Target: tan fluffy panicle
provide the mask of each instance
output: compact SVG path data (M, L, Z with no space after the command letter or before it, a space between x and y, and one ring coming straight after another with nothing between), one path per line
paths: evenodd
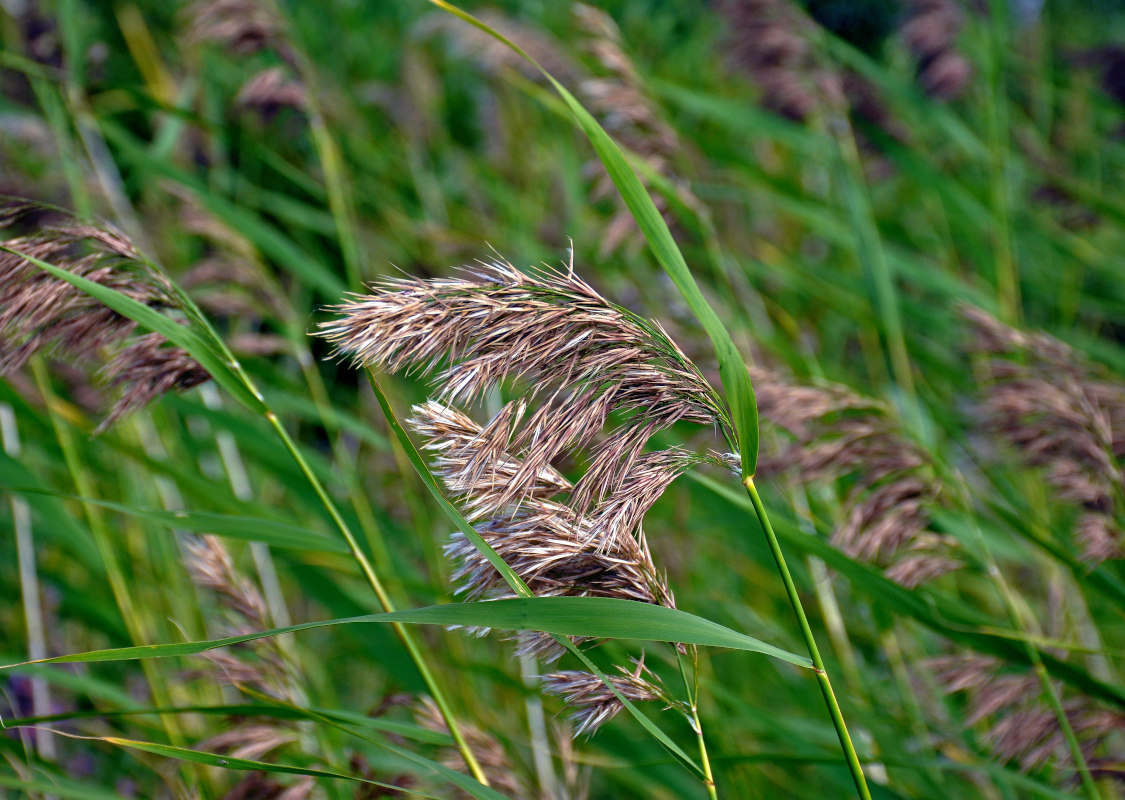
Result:
M572 595L614 597L674 607L674 598L663 577L657 572L640 526L644 514L673 479L701 459L679 450L648 452L636 460L619 489L587 515L580 514L560 496L573 492L574 486L551 466L541 470L531 488L516 500L508 500L504 482L521 469L520 459L490 438L488 431L461 412L432 400L414 407L409 423L426 441L424 448L435 454L434 469L474 522L478 532L538 596ZM455 564L452 579L458 591L472 599L514 597L508 585L482 554L461 533L454 533L444 552ZM518 652L553 660L563 651L550 636L526 633L520 636ZM472 633L482 634L488 631L473 628Z
M495 736L474 725L462 722L461 729L472 751L477 758L491 786L502 794L515 800L532 796L526 784L514 768L512 762L504 748ZM412 707L415 719L420 726L431 731L448 734L448 726L433 699L423 696ZM466 770L463 757L454 747L443 748L440 758L441 763L448 767L462 772ZM468 798L469 794L458 791L454 796L458 798Z
M111 384L124 390L99 429L105 429L128 412L144 406L167 391L187 389L209 379L209 375L186 351L171 345L158 333L133 338L137 325L83 291L35 266L25 255L59 267L155 308L176 308L179 304L166 278L148 263L124 234L109 226L84 223L65 216L61 222L45 226L40 222L35 232L9 238L0 243L9 250L0 252L0 375L16 370L37 353L83 362L112 353L102 372ZM0 207L0 228L20 225L23 220L44 214L43 207L31 203L9 202Z
M1030 673L1005 671L1003 663L993 657L974 655L954 655L928 659L927 665L946 694L965 693L967 698L965 726L970 727L984 722L988 725L983 741L1004 761L1017 761L1024 772L1040 768L1051 762L1073 770L1073 760L1057 716L1044 699L1040 680ZM1093 771L1100 763L1121 763L1120 735L1125 732L1125 714L1099 706L1085 696L1063 696L1063 708L1068 722L1080 742L1084 757Z
M910 588L960 567L954 539L930 530L930 509L940 501L940 489L923 452L900 432L886 408L875 400L862 397L841 386L798 386L765 369L751 370L761 418L792 435L794 441L779 452L764 455L759 464L760 474L786 474L806 485L852 477L856 480L844 499L844 517L833 537L834 543L853 556L885 567L887 576Z
M449 404L474 402L501 385L515 386L521 397L490 426L489 441L520 454L521 464L498 495L497 505L506 505L525 495L555 458L593 443L614 415L626 417L613 434L627 444L604 452L626 463L637 455L650 435L682 420L717 427L734 451L734 433L723 401L660 327L608 302L570 269L564 272L545 268L524 274L505 262L486 264L463 277L426 281L405 279L373 285L374 292L334 308L341 316L321 325L321 334L336 346L337 353L364 367L432 373L438 399ZM491 451L481 451L467 470L479 477ZM600 462L608 476L620 481L621 470Z
M214 594L221 607L226 610L230 635L239 635L268 629L272 626L265 600L259 588L238 569L222 540L212 534L187 539L186 547L188 572L194 584ZM256 657L244 658L240 649L211 651L208 655L214 668L228 683L254 686L271 695L293 702L301 702L293 688L296 684L296 675L288 659L275 639L262 639L250 646Z
M899 36L917 62L917 81L930 96L943 100L955 98L963 93L973 75L972 67L957 48L957 38L963 24L963 13L954 0L905 0L909 15L899 29Z
M1125 473L1120 462L1125 456L1125 384L1109 378L1068 345L1046 334L1020 331L1005 325L978 308L965 306L960 310L975 334L969 351L982 359L987 387L980 402L978 419L984 431L1009 445L1027 464L1044 469L1046 481L1055 488L1059 497L1080 509L1074 535L1085 559L1094 563L1125 556L1125 532L1120 521L1125 518Z
M625 706L597 675L581 671L558 671L542 677L544 691L562 698L571 709L570 719L574 727L573 736L592 735L603 725L613 719ZM677 703L668 698L659 681L645 666L643 656L639 659L633 659L633 670L617 665L620 675L609 676L609 680L621 695L631 702L638 702L659 700L665 702L669 708Z

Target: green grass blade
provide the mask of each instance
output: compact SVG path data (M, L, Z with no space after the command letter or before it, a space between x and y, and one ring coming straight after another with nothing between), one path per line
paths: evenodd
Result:
M752 475L756 468L759 438L757 407L748 371L728 331L700 290L669 229L645 188L619 148L595 119L569 91L519 46L486 24L443 0L429 0L435 5L453 14L503 43L535 66L554 87L574 114L619 191L658 260L676 286L712 341L723 385L738 436L744 477Z
M262 542L275 547L322 552L347 553L349 549L344 542L270 519L219 513L183 510L168 511L138 507L39 488L0 485L0 490L22 493L45 494L90 504L142 519L171 528L213 534L230 538Z
M222 386L241 402L259 413L265 413L265 407L261 399L246 386L223 356L197 331L188 326L182 325L142 303L120 292L18 251L0 245L0 250L20 257L39 268L85 292L118 313L136 322L144 328L161 334L170 342L183 348Z
M615 598L569 597L535 597L468 603L454 603L386 613L311 622L212 640L118 648L55 657L30 663L85 663L196 655L213 649L298 631L352 624L393 623L496 628L504 630L532 630L564 636L674 642L757 652L806 668L812 667L809 660L692 614L671 608ZM3 669L21 665L6 665Z

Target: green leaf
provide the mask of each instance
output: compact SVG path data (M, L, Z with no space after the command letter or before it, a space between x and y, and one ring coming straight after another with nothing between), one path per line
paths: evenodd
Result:
M213 534L230 538L262 542L275 547L323 552L349 553L347 545L342 541L269 519L211 512L181 510L169 511L136 507L114 502L82 497L41 488L0 485L0 489L13 492L45 494L78 501L137 517L166 527Z
M674 642L758 652L801 667L811 668L810 660L684 611L624 599L581 597L537 597L432 606L416 609L305 623L220 639L118 648L61 656L25 663L83 663L194 655L218 648L297 631L349 624L392 623L485 627L507 630L532 630L564 636Z
M119 747L137 750L169 758L237 771L257 771L346 780L380 787L400 792L406 792L404 788L389 784L335 771L300 767L225 756L170 745L112 737L73 737L77 738L89 738L105 742ZM418 793L416 789L411 789L411 793L422 797L438 799L433 795Z
M224 356L192 327L183 325L122 293L34 257L0 245L0 251L10 253L24 259L55 277L72 285L103 303L114 311L136 322L144 328L161 334L170 342L183 348L222 386L243 403L253 410L264 414L267 410L261 398L254 393L235 372Z
M4 721L4 727L10 728L27 727L83 719L114 719L145 715L164 715L203 714L227 717L234 716L264 716L284 720L324 719L390 734L428 744L448 746L453 742L450 736L416 725L368 716L360 713L323 709L305 709L294 706L263 702L219 705L198 705L130 708L121 710L89 709L42 716L17 718Z
M662 217L643 185L619 148L595 119L568 90L519 46L481 21L443 0L429 0L435 5L457 16L500 41L536 67L553 86L574 114L619 191L658 260L677 287L712 341L723 385L738 436L744 478L753 475L757 464L759 437L757 406L748 371L728 331L704 297Z

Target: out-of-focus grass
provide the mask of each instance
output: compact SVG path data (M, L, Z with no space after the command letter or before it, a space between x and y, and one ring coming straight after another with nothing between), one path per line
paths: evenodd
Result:
M894 134L853 116L850 129L829 113L798 124L759 109L756 88L723 58L724 22L712 9L625 0L608 4L652 110L678 140L654 192L668 194L669 222L696 277L749 361L783 369L807 384L827 379L886 402L897 427L943 477L962 476L964 493L934 523L966 549L968 567L911 590L831 546L853 478L796 488L765 473L758 478L878 797L1056 797L1077 790L1073 768L1056 759L1028 771L995 759L986 721L966 727L963 695L943 695L923 660L964 650L997 657L1006 673L1031 674L1031 659L983 557L992 558L1043 638L1042 663L1066 705L1084 699L1120 716L1125 706L1120 670L1125 575L1114 559L1095 567L1079 560L1072 533L1077 513L1011 453L983 450L974 404L982 394L956 304L967 302L1068 342L1119 379L1125 368L1125 206L1120 197L1122 112L1072 54L1111 41L1125 21L1113 8L1051 2L1032 20L968 13L960 50L976 69L963 97L945 105L923 96L899 43L873 57L828 34L814 41L820 61L864 75L884 105ZM186 34L200 8L70 1L0 12L0 189L114 220L179 280L205 258L246 279L189 286L224 338L276 335L274 352L239 359L307 452L311 471L325 484L404 607L451 600L440 550L450 527L389 435L368 388L305 336L324 304L382 274L442 275L495 249L518 265L560 261L573 238L576 266L610 298L663 322L704 370L715 371L709 343L648 250L629 239L610 254L600 252L617 198L591 196L595 156L563 107L531 74L482 55L460 22L422 3L292 3L275 10L283 28L265 51L242 55ZM78 386L44 362L52 403L28 372L0 384L21 447L0 457L0 529L4 664L27 660L28 625L15 539L19 502L27 503L47 655L222 636L224 618L214 596L193 586L184 568L183 535L154 518L81 503L75 495L136 508L240 514L331 537L334 522L265 422L229 400L177 395L93 438L99 415ZM797 669L742 652L703 652L701 709L721 797L847 795L851 785L818 696ZM679 480L648 516L645 530L683 609L796 652L803 648L781 587L742 498L708 478ZM255 702L202 674L198 658L19 669L7 674L8 718L33 716L31 677L47 681L53 713L100 712L65 724L81 733L196 746L233 724L217 714L118 715L164 702L180 707ZM419 728L395 698L425 690L405 651L384 625L306 631L285 644L309 708L365 713L393 727L401 747L434 757L434 734ZM0 793L70 796L224 796L242 774L192 767L90 741L55 738L46 758L27 732L1 738ZM525 700L533 695L501 642L423 628L417 632L461 720L495 735L513 771L537 785ZM266 558L235 537L225 540L239 568L260 583L275 568L280 588L269 609L299 622L375 611L362 576L345 554L270 547ZM548 727L551 750L590 770L590 797L694 797L703 790L624 714L593 738L568 745ZM425 769L353 733L308 723L275 761L395 782ZM505 14L589 73L601 70L567 5L507 7ZM315 95L315 107L256 109L235 102L247 79L274 65ZM98 547L99 518L133 605L125 620ZM419 381L385 378L396 408L426 397ZM1113 798L1120 762L1108 763L1098 791ZM352 797L354 786L323 780L324 796ZM666 727L685 750L692 732L677 718ZM1087 758L1120 757L1120 740ZM232 457L245 466L245 486L233 479ZM763 442L782 439L766 420ZM547 699L548 721L563 709ZM674 677L671 660L653 668Z

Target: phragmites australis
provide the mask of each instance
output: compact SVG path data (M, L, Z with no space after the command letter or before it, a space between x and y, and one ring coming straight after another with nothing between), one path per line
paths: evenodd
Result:
M188 389L210 378L207 372L183 350L170 344L158 333L135 338L136 324L81 290L47 273L17 253L43 261L122 293L153 308L178 308L181 304L167 279L142 257L125 235L110 227L68 219L46 226L36 219L36 232L12 237L0 242L6 250L0 252L0 375L17 370L36 354L62 355L73 361L85 361L107 350L112 354L102 373L112 385L124 388L120 397L100 426L102 430L130 411L142 407L168 391ZM31 216L43 214L43 207L25 202L12 202L0 207L0 227L16 227Z
M929 659L927 664L945 694L965 693L966 701L964 725L970 727L983 723L988 726L983 738L985 744L1004 761L1016 761L1025 772L1055 763L1073 777L1073 758L1057 715L1044 698L1040 680L1031 673L1006 671L1003 663L992 657L975 655L953 655ZM1120 775L1115 766L1121 763L1120 736L1125 730L1125 714L1097 705L1089 697L1072 695L1062 697L1062 707L1068 723L1078 740L1085 762L1095 776L1104 769L1109 776Z
M646 443L657 432L683 420L718 428L730 449L738 450L725 403L659 326L607 301L570 269L521 272L505 261L475 267L460 277L434 280L391 279L335 308L340 317L323 324L321 334L336 346L337 353L364 367L432 373L437 397L414 408L410 420L434 458L434 468L481 535L536 594L621 598L675 607L672 593L654 565L641 526L643 516L676 477L702 461L731 467L730 457L712 452L698 454L677 448L645 452ZM457 590L472 599L512 597L512 591L485 558L458 533L445 550L454 561ZM498 390L512 391L514 398L482 426L455 406L475 404ZM548 635L521 633L519 650L551 660L562 651ZM563 458L577 456L588 461L586 472L573 483L555 467ZM581 692L573 695L578 705L614 705L603 697ZM605 709L581 727L587 733L612 715Z
M462 723L462 731L489 781L489 785L507 797L516 798L528 797L532 794L525 782L514 768L502 744L490 733L474 725ZM428 730L448 735L448 727L436 704L428 697L423 697L413 704L413 715L418 725ZM442 748L439 761L448 768L463 771L465 767L463 759L455 748ZM469 794L459 790L453 795L457 798L470 798Z
M777 454L766 454L759 463L759 473L786 475L804 485L849 478L851 482L844 500L843 518L832 541L852 556L885 567L888 577L910 588L961 567L954 539L930 529L930 511L940 500L941 489L922 450L904 436L884 405L837 385L803 386L791 384L772 371L751 369L761 418L793 437Z
M682 142L661 114L659 107L646 90L645 81L627 50L624 34L607 12L584 3L574 3L571 8L581 50L589 56L590 68L573 58L562 44L540 30L490 10L481 14L481 19L498 32L516 42L548 72L565 85L571 85L584 106L618 143L646 162L648 169L673 190L680 205L702 210L702 203L672 171L673 160L684 150ZM444 31L455 46L491 73L516 72L529 81L544 81L543 76L533 65L495 38L474 27L454 23L437 14L426 22L426 30ZM583 174L590 179L589 195L592 202L609 201L615 207L599 241L599 255L604 258L624 248L639 248L644 241L628 209L622 204L611 179L598 159L586 163ZM677 223L664 192L653 192L653 201L670 227Z
M802 121L827 105L837 108L843 105L843 86L835 72L817 59L811 33L815 25L797 5L787 0L726 0L720 7L728 25L728 44L731 61L751 77L761 90L760 102L766 108L795 121Z
M575 736L593 732L617 715L623 706L614 693L595 675L581 671L559 671L544 676L544 691L562 698L575 709L571 719ZM634 670L617 665L620 675L609 676L609 681L619 693L631 702L654 701L664 701L669 709L678 704L665 694L658 680L645 666L642 659L634 660Z
M985 432L1010 445L1026 464L1044 469L1047 482L1057 491L1059 497L1080 509L1074 531L1084 559L1095 563L1125 556L1125 477L1120 460L1125 458L1125 384L1106 377L1069 346L1046 334L1022 332L1007 326L975 307L961 309L974 334L969 350L981 359L986 387L978 418Z
M236 635L269 629L272 621L265 600L258 586L241 572L221 540L211 535L188 537L185 548L188 574L198 588L214 597L226 620L222 635ZM206 653L210 668L195 671L191 674L217 683L250 688L289 703L302 704L306 701L292 660L276 638L264 638L247 645L212 650ZM220 733L199 742L198 749L229 755L234 758L261 760L271 754L299 743L307 753L312 743L303 741L302 731L292 722L270 717L238 716ZM267 779L265 773L252 773L232 787L226 797L248 796L289 800L302 800L313 792L314 782L306 777L287 784Z
M273 118L283 107L305 112L309 103L306 87L299 79L299 56L286 32L284 22L273 5L259 0L200 0L187 8L184 16L188 23L185 39L190 44L210 44L221 48L233 56L244 57L268 49L284 63L265 68L245 80L234 101L238 108L257 110L265 119Z
M594 60L599 74L583 78L578 85L578 93L583 102L615 140L643 159L653 173L663 178L673 187L680 202L689 207L702 208L701 204L684 182L676 179L672 169L673 158L684 150L679 138L663 117L657 105L649 95L634 62L626 51L624 36L612 17L604 11L583 3L574 3L572 14L584 34L583 48ZM603 233L598 254L605 258L627 244L637 248L644 242L632 215L619 199L612 180L600 162L596 160L588 165L586 171L594 176L590 194L593 201L611 198L617 207ZM676 223L664 193L651 193L657 208L671 227Z
M957 39L963 23L963 13L954 0L905 0L908 16L899 29L899 36L916 61L916 76L919 83L930 96L943 100L955 98L962 94L972 78L972 67L957 48Z

